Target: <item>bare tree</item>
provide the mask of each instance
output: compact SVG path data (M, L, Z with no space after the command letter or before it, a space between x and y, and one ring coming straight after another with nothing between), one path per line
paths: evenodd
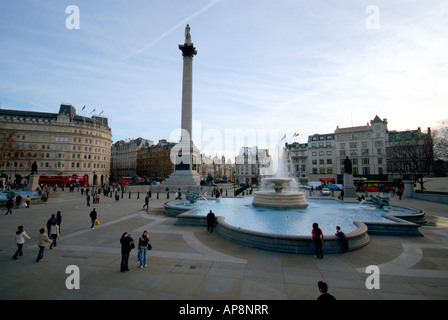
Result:
M12 130L0 129L0 169L8 162L14 161L18 159L19 153L17 149L16 138L16 131Z
M388 161L393 161L396 170L408 174L420 184L421 190L424 190L423 185L423 178L432 173L434 158L432 135L430 133L426 134L420 132L418 133L413 133L408 139L404 139L395 143L393 147L391 147L388 157Z

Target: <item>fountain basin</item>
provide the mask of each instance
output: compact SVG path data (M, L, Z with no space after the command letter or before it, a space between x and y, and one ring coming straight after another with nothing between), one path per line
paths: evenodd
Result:
M371 234L406 236L422 236L418 229L420 225L405 220L416 219L424 221L424 212L418 210L399 207L391 207L386 209L379 209L374 206L327 199L309 199L310 206L307 210L297 209L280 210L273 208L258 208L252 205L252 197L238 197L234 198L222 198L218 200L199 201L193 205L177 201L171 201L165 204L165 213L178 219L176 225L207 227L206 216L209 210L213 211L217 217L216 226L216 233L228 240L247 246L273 251L308 254L315 253L311 236L311 224L317 221L325 236L323 247L325 253L335 253L342 252L339 240L334 234L336 225L341 226L347 237L350 251L358 249L367 245Z
M260 191L254 193L254 198L252 204L255 207L265 207L282 209L299 208L306 208L310 205L306 201L304 193L289 193L281 192L281 193L269 191Z
M271 208L286 209L295 208L302 209L308 207L308 204L305 197L304 193L297 191L288 191L284 192L283 190L287 188L294 180L290 178L262 178L262 185L267 185L268 189L269 188L275 189L272 191L259 191L254 193L254 197L252 203L254 207L262 207Z

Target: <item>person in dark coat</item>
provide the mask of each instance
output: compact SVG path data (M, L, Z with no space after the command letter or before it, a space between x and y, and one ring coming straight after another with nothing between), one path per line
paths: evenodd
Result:
M214 213L213 213L211 209L210 211L207 215L207 231L211 233L213 232L213 229L215 221L216 218Z
M7 208L6 215L11 214L12 214L12 208L14 204L14 203L13 199L8 199L6 205Z
M323 238L323 235L322 230L319 228L317 223L313 223L312 228L313 226L312 235L313 240L315 247L316 253L316 257L319 258L323 258L322 245L324 236Z
M91 223L92 221L91 228L92 229L94 229L95 223L96 218L97 220L97 215L96 208L92 208L94 209L90 212Z
M332 295L328 293L328 286L325 282L321 281L318 282L318 287L321 294L320 295L317 299L318 302L331 302L336 301L336 298Z
M122 257L120 267L120 271L122 272L129 271L128 264L130 254L131 250L136 247L135 246L134 241L131 236L128 232L124 232L120 240L121 246L121 251Z
M336 227L336 231L337 231L335 235L338 237L339 237L343 252L349 251L348 250L348 240L346 236L339 226Z

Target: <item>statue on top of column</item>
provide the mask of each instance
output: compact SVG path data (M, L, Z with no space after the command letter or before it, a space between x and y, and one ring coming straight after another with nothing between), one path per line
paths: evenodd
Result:
M191 41L190 29L189 24L187 24L185 30L185 44L189 44L193 43Z

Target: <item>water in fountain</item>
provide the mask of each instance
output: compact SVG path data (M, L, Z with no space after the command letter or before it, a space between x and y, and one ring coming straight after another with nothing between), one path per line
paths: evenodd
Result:
M277 160L270 164L277 164L277 168L269 168L274 172L274 176L262 178L261 190L254 193L254 197L252 205L256 207L285 208L283 209L294 208L304 208L308 207L308 203L307 203L303 192L298 192L298 185L291 173L294 170L288 170L288 164L287 153L282 150L279 150Z

